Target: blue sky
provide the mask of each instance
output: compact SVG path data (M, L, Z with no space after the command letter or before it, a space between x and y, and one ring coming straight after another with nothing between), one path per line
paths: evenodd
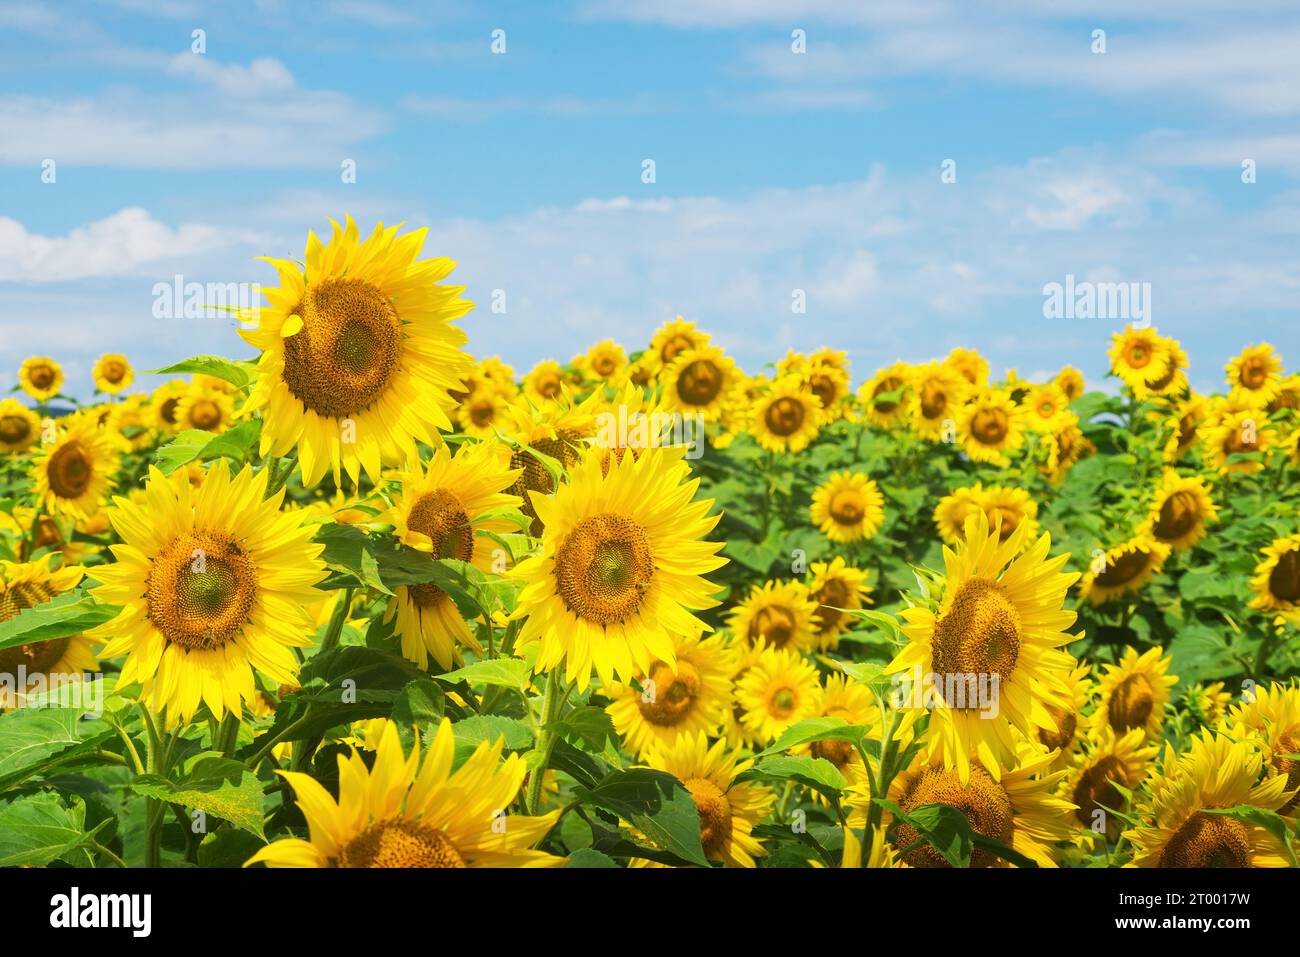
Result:
M179 273L197 282L274 282L257 254L300 257L307 230L350 211L366 229L379 219L430 227L427 254L450 256L477 309L462 321L476 355L499 354L523 371L541 358L565 359L606 335L638 349L660 322L679 313L706 326L751 371L791 349L831 345L849 352L858 380L897 357L919 362L959 345L979 347L998 367L1038 376L1069 362L1100 378L1106 341L1122 319L1044 320L1043 284L1075 279L1151 283L1153 323L1190 351L1194 385L1212 389L1227 357L1246 343L1270 338L1292 364L1300 360L1300 16L1292 2L1147 2L848 0L582 0L541 3L192 2L187 0L0 4L0 386L8 387L23 356L45 352L66 361L70 392L86 396L94 357L118 349L147 369L202 351L247 355L228 319L153 319L152 286ZM493 289L506 290L506 314L488 311ZM807 292L807 314L791 314L792 290ZM956 160L956 183L940 182L941 163ZM357 183L341 182L342 161L356 161ZM641 182L643 159L655 160L656 183ZM205 30L206 53L192 53L192 30ZM1244 159L1256 161L1257 182L1241 182ZM805 31L806 53L792 52L792 30ZM55 160L56 182L42 183L42 162ZM496 29L505 31L505 54L490 49ZM1096 29L1105 30L1106 53L1091 50Z

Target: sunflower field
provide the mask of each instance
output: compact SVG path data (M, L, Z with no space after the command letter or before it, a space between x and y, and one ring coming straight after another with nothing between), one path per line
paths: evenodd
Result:
M544 360L525 374L465 351L471 308L447 258L421 258L426 233L378 225L367 237L349 216L323 240L310 232L302 261L267 260L279 277L260 308L239 312L238 357L178 357L153 393L136 390L128 356L107 354L94 367L94 404L69 399L58 357L29 357L0 409L0 865L75 867L1296 867L1300 802L1300 382L1270 343L1244 344L1213 395L1190 389L1184 349L1151 327L1116 331L1104 383L1067 366L1048 382L994 374L976 347L856 376L834 344L744 372L701 326L677 316L631 349L606 339L567 362Z

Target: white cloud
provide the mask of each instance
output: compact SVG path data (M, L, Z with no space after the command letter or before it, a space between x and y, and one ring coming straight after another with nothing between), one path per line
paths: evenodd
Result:
M226 64L204 55L180 52L169 62L167 70L170 75L187 77L211 86L227 96L245 97L284 93L294 88L295 84L292 74L277 58L256 58L246 66L236 63Z

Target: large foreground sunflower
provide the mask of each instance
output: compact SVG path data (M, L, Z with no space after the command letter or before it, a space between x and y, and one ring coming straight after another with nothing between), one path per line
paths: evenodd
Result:
M528 772L521 756L513 753L501 761L504 739L480 742L470 757L453 772L455 741L450 720L443 719L429 748L421 755L418 732L410 756L404 753L395 724L387 721L382 730L371 769L357 750L339 757L339 797L337 802L316 779L305 773L279 772L291 785L309 828L309 840L290 838L275 841L255 854L244 866L260 862L273 867L455 868L466 867L546 867L563 865L565 859L530 848L549 832L561 812L532 817L507 814Z
M451 431L449 391L460 389L471 360L461 349L466 333L449 323L471 310L473 304L459 298L463 287L440 285L455 266L449 258L417 260L427 231L423 229L398 237L398 228L380 226L363 242L350 215L343 229L336 222L328 245L309 233L304 268L288 260L268 259L278 271L281 286L264 291L271 307L261 310L258 329L239 333L261 351L256 382L244 411L264 410L260 453L283 455L296 446L304 484L312 487L332 468L337 480L341 468L355 481L362 469L377 482L382 463L402 464L414 450L416 441L438 445L438 429Z
M982 510L967 519L964 542L954 551L944 548L945 572L942 597L936 609L920 606L902 610L908 643L887 667L886 673L910 673L912 699L900 702L910 725L931 705L928 749L931 759L958 770L963 785L970 779L972 755L995 779L1002 768L1016 765L1015 731L1032 738L1040 728L1057 729L1045 706L1068 707L1070 703L1069 675L1076 662L1061 648L1075 638L1065 631L1075 622L1076 613L1062 609L1067 591L1078 575L1060 572L1070 555L1049 558L1050 536L1045 534L1026 549L1029 528L1023 525L1002 542ZM933 695L916 685L933 681Z
M693 612L716 606L715 587L703 576L725 564L720 544L703 540L720 518L708 515L713 500L693 500L700 481L690 477L681 449L665 449L607 459L591 454L572 470L569 481L550 498L531 492L531 500L545 528L542 551L517 565L514 572L525 581L515 614L524 620L519 642L541 641L536 668L546 672L565 665L567 678L585 690L594 667L606 685L616 676L625 681L650 670L655 660L674 662L673 635L697 636L707 627Z
M399 474L401 491L386 517L402 541L436 559L458 559L488 572L496 564L504 571L504 551L495 540L482 534L516 532L518 526L500 513L520 507L521 499L503 492L521 473L508 468L499 449L485 443L461 445L454 456L443 445L424 468L413 462L410 471ZM403 656L425 669L431 655L441 668L450 669L460 658L459 646L481 649L450 595L431 582L398 587L385 612L388 620L395 619Z
M211 466L197 492L186 479L173 480L152 468L140 503L117 497L108 517L123 543L111 547L117 563L94 568L96 598L122 608L117 616L90 634L105 641L100 658L126 655L119 684L142 683L144 699L153 710L188 722L203 702L218 719L228 711L238 715L254 695L254 668L278 684L294 684L299 665L292 648L311 646L314 624L306 609L320 597L314 585L327 574L319 557L324 547L310 540L315 527L303 524L304 512L279 512L283 489L266 499L267 471L253 472L247 466L234 478L223 463Z

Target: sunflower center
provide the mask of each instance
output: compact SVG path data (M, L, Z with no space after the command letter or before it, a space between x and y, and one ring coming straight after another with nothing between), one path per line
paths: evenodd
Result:
M909 813L926 804L939 803L955 808L965 816L973 830L986 837L1010 844L1013 836L1013 809L1008 793L981 768L972 766L968 786L962 787L957 770L926 769L911 787L901 802L902 809ZM907 854L905 859L912 867L948 867L948 863L931 845L923 844ZM907 824L898 824L892 843L900 850L920 839L919 831ZM996 859L988 852L976 848L970 858L970 867L990 867Z
M875 409L886 414L891 413L898 408L899 403L896 398L883 398L902 389L903 383L900 379L893 377L887 377L877 384L872 393L872 401Z
M1167 497L1160 509L1158 520L1153 529L1155 536L1163 541L1173 541L1181 538L1197 527L1200 517L1199 501L1191 491L1179 490Z
M1062 750L1070 746L1073 741L1077 728L1077 718L1075 714L1051 705L1044 705L1057 725L1057 731L1039 727L1038 733L1039 741L1050 750Z
M854 749L852 743L848 741L835 739L824 739L810 743L810 751L813 757L828 760L838 768L842 769L850 763L854 754ZM827 716L841 717L852 723L854 718L849 714L841 710L827 711Z
M948 404L948 397L946 391L940 383L930 381L923 384L920 389L920 405L923 418L930 420L938 419L946 411Z
M1121 733L1134 728L1145 726L1154 709L1154 690L1147 676L1143 674L1133 674L1121 681L1113 690L1107 706L1107 714L1108 722L1112 729Z
M0 675L16 675L19 666L24 665L28 674L45 673L59 661L71 639L66 637L42 642L31 643L0 650ZM0 591L0 622L8 621L22 611L44 603L54 596L55 592L41 582L21 582L9 586Z
M1115 587L1123 585L1135 579L1145 571L1151 556L1146 550L1139 548L1106 562L1105 568L1095 576L1095 583L1105 587Z
M639 700L639 710L646 720L658 726L670 727L679 724L689 716L695 705L700 689L701 682L697 670L688 662L679 659L677 663L678 670L675 675L667 664L660 662L652 670L651 679L654 683L654 701L645 701L643 695Z
M18 444L26 440L31 435L31 428L29 420L22 416L11 415L0 417L0 441L9 444Z
M1144 343L1138 342L1129 344L1125 353L1127 363L1130 367L1137 368L1143 368L1151 362L1153 354Z
M832 495L828 509L830 516L837 524L847 526L855 526L861 523L865 515L866 505L860 493L852 488L838 491Z
M999 534L1000 541L1006 541L1016 530L1023 518L1021 512L1014 507L1007 505L996 505L987 512L990 525L995 524L995 519L1000 517Z
M205 398L200 398L190 405L189 416L190 424L199 430L210 431L222 422L222 412L220 406L215 401Z
M115 384L121 381L125 375L126 369L123 363L115 360L111 360L101 365L101 374L103 378L111 384Z
M530 499L528 492L533 491L549 494L554 490L550 473L539 459L524 449L519 449L511 454L510 469L523 469L522 474L508 490L509 494L516 495L523 499L522 511L533 519L530 529L534 537L541 535L542 524ZM530 443L531 448L556 460L567 470L578 460L578 452L581 436L572 430L560 429L555 438L541 438Z
M179 400L177 397L169 397L163 401L159 408L159 414L162 419L170 425L176 424L176 410Z
M146 593L148 617L166 640L186 650L215 650L231 642L241 631L257 596L257 574L252 560L227 534L196 530L181 535L155 556L148 580Z
M802 427L805 416L805 411L802 403L789 396L782 396L769 405L764 415L764 420L767 427L774 435L785 437L795 434Z
M986 408L978 411L973 415L970 428L972 435L981 443L987 445L998 445L1006 438L1009 432L1009 419L1005 411L999 408Z
M697 359L688 364L679 375L676 387L678 394L688 405L707 406L716 399L721 391L724 378L722 372L715 363L707 359Z
M1286 790L1294 790L1300 787L1300 759L1284 756L1290 754L1300 754L1300 727L1294 727L1279 737L1272 762L1273 767L1286 778ZM1278 810L1282 814L1289 814L1300 802L1300 791Z
M559 593L569 610L586 621L605 626L623 621L635 614L644 601L654 574L654 565L646 532L642 526L622 516L606 513L585 518L574 527L557 550L554 561L554 570Z
M75 499L84 494L94 477L94 461L78 441L71 441L58 448L50 457L47 467L47 475L51 490L60 498Z
M830 376L824 373L813 373L808 380L809 389L816 395L823 409L830 409L838 396L838 389L835 380Z
M1300 549L1293 549L1283 553L1278 559L1269 577L1269 591L1274 597L1283 601L1292 602L1300 601Z
M420 496L412 506L407 518L407 526L411 531L428 536L431 543L431 556L437 559L453 558L468 561L472 558L474 547L473 530L460 499L451 490L439 488ZM421 583L410 587L409 594L416 605L423 608L436 604L445 593L433 583Z
M563 381L559 375L554 373L545 373L537 380L536 387L537 393L546 398L552 398L561 393Z
M341 848L337 861L338 867L357 868L464 868L467 864L444 830L405 820L392 820L372 825Z
M748 630L748 637L751 644L759 645L764 642L777 649L785 647L794 636L797 630L797 625L794 613L788 608L780 606L766 606L759 609L752 618Z
M1243 868L1249 865L1250 849L1249 834L1243 822L1226 816L1196 812L1170 838L1160 858L1159 867L1220 868Z
M818 604L818 617L822 631L830 631L836 629L844 617L844 613L837 609L850 607L850 603L854 597L846 583L841 579L829 579L811 595L813 601Z
M1106 755L1082 772L1073 793L1072 801L1078 806L1075 813L1077 819L1086 826L1092 826L1094 813L1099 807L1106 811L1116 811L1122 808L1123 799L1115 784L1127 785L1124 764L1115 755Z
M700 840L706 857L716 859L724 853L731 839L733 828L732 809L726 794L710 781L700 778L690 778L682 783L693 797L700 820Z
M784 719L794 712L799 702L799 697L794 688L787 686L780 686L768 694L768 710L771 715L779 719Z
M1252 357L1242 364L1239 377L1241 384L1251 389L1257 389L1265 385L1268 381L1270 368L1268 363L1260 358Z
M615 372L618 366L618 359L613 353L607 352L601 352L594 360L592 364L593 369L602 377L607 377Z
M29 367L28 374L29 381L36 387L40 389L45 389L50 387L54 382L56 378L54 368L47 364L38 364Z
M996 674L1000 681L1008 680L1013 673L1019 656L1022 624L1020 614L1002 586L990 580L974 578L960 586L948 611L936 624L933 640L933 665L935 673L941 676L958 675L990 676ZM960 691L957 701L967 698L963 689L951 689L952 681L942 683L945 697L950 690Z
M494 421L496 413L495 404L489 399L480 399L472 403L470 407L470 418L474 425L481 428L489 426Z
M400 318L391 301L375 285L360 279L330 279L308 290L298 310L304 324L300 332L284 340L285 349L283 379L292 394L318 415L334 418L345 418L367 409L385 393L398 366L401 353Z

